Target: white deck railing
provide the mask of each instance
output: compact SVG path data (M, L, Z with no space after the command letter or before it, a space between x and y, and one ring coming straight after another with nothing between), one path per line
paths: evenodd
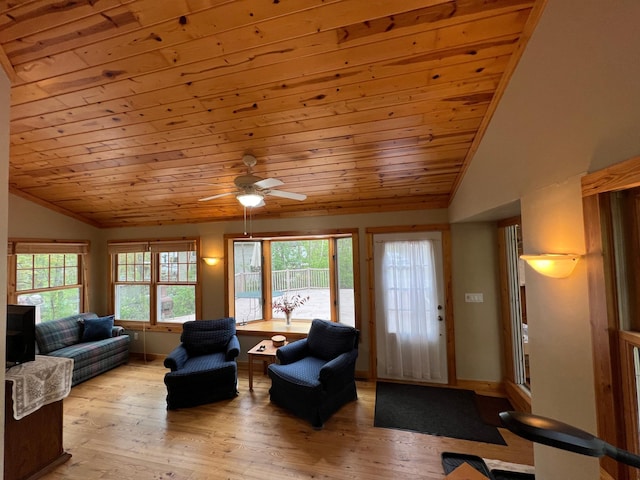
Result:
M272 292L283 292L296 291L306 289L325 289L329 288L329 269L309 268L304 269L282 270L272 272ZM245 294L251 292L261 292L261 272L245 272L235 274L235 294Z

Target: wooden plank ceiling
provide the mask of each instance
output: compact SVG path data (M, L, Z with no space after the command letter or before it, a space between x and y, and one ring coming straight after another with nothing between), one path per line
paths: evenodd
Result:
M541 0L235 0L0 0L0 61L11 79L10 192L99 227L112 227L217 221L242 218L243 210L234 195L200 203L199 198L235 191L234 178L247 172L241 160L245 152L257 156L256 175L285 182L279 189L308 195L304 202L271 196L253 214L262 217L335 214L445 207L460 181L541 9Z

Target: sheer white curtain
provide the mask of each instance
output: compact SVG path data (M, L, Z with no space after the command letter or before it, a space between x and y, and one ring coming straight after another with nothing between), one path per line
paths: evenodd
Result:
M378 341L378 368L379 376L390 378L399 378L432 381L446 381L446 366L442 360L443 346L441 315L444 314L438 300L438 277L436 267L436 257L433 240L411 240L407 241L381 241L381 263L377 280L382 288L376 300L376 309L381 310L382 318L377 319L377 334L385 336Z

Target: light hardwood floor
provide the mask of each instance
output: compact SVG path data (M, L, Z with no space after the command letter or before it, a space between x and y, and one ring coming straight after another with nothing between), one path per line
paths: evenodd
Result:
M376 479L417 478L431 480L444 478L440 457L443 451L469 453L509 462L533 465L532 444L501 428L508 447L373 427L375 400L375 382L358 382L358 400L345 406L326 423L323 430L316 431L308 424L271 404L268 395L270 380L259 372L254 378L254 391L249 392L247 370L241 366L239 376L240 395L235 399L189 409L167 412L165 406L164 368L161 360L133 360L128 364L76 386L64 403L64 446L73 456L69 461L41 478L52 480L128 479L179 480L248 479Z

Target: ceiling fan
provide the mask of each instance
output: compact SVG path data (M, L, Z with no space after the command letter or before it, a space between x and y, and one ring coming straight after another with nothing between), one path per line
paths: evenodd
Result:
M271 189L284 184L281 180L270 178L264 179L252 173L252 168L256 165L257 161L253 155L244 155L242 159L247 168L247 173L239 176L234 179L234 183L237 188L236 192L229 192L215 195L199 199L199 201L208 201L223 197L230 195L235 195L239 202L246 208L264 206L264 196L273 196L301 201L305 200L307 195Z

